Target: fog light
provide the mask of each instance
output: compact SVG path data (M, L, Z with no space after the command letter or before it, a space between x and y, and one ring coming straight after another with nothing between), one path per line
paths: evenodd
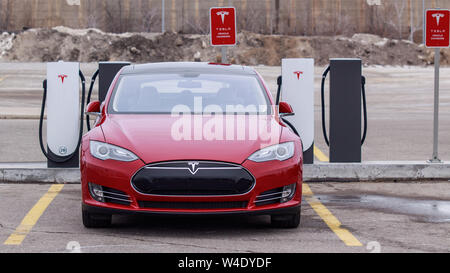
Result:
M287 202L292 199L295 194L296 187L296 183L283 187L282 197L280 202L283 203Z
M102 186L96 184L90 183L88 183L91 196L97 201L101 202L105 202L104 201L103 189Z

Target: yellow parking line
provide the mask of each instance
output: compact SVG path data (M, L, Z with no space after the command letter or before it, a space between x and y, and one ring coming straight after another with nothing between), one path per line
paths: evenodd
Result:
M308 184L304 183L302 185L302 194L308 196L312 196L313 194Z
M20 245L25 238L32 229L42 215L53 200L58 194L62 189L65 185L52 185L44 196L41 197L41 198L28 213L24 218L21 223L16 229L3 244L7 245Z
M306 183L303 183L303 193L306 198L305 198L308 203L319 216L336 235L348 246L363 246L361 242L357 238L353 236L351 232L346 229L341 227L342 224L318 199L314 197L313 193L310 188Z
M320 159L318 160L324 162L329 162L329 159L318 147L314 145L314 155L318 158L316 159Z

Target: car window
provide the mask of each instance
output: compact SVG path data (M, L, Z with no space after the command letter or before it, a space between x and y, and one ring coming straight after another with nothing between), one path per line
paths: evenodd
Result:
M271 110L269 100L258 78L253 75L235 75L182 73L184 74L158 74L136 75L125 75L121 76L112 96L109 111L113 113L145 113L166 114L183 112L184 113L219 113L232 114L236 113L255 114L269 114Z

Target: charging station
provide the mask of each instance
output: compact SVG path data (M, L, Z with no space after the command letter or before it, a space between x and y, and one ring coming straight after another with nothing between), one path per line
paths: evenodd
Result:
M322 126L325 140L329 147L329 152L330 162L341 163L361 162L361 147L364 143L367 131L367 112L365 90L365 79L362 75L362 63L361 59L330 59L330 66L325 70L322 80ZM329 127L330 129L329 140L326 132L324 92L325 86L325 79L330 72L330 101L329 114L330 122ZM361 131L362 117L361 119L362 106L364 115L364 130L362 140L361 139Z
M92 77L90 87L88 93L87 100L87 104L90 103L93 90L97 77L99 77L98 92L98 98L100 102L104 101L108 92L112 82L117 74L123 67L132 64L128 62L100 62L99 67ZM88 131L92 130L91 129L90 119L88 115L86 115L86 122Z
M44 94L41 112L41 116L39 129L39 133L41 148L48 160L47 164L49 168L68 167L79 167L79 147L82 134L83 118L83 104L80 112L80 78L81 78L83 90L82 101L84 105L84 77L81 72L79 63L69 62L54 62L47 64L47 79L43 82ZM42 133L42 127L44 116L45 107L47 107L47 152L44 148Z
M281 95L281 99L291 105L296 115L285 117L283 119L293 125L301 138L303 143L304 161L305 164L314 164L314 59L282 59Z
M122 68L122 67L130 65L130 63L128 62L100 62L99 65L99 100L102 103L105 99L110 86L116 75Z
M44 90L39 127L39 138L41 150L48 160L46 165L50 168L75 168L79 167L79 149L83 132L85 97L85 78L83 74L80 70L80 64L72 62L59 62L47 63L47 78L43 83ZM103 102L114 78L121 68L131 64L128 62L101 62L98 69L93 75L87 99L89 104L97 75L99 77L99 100ZM47 107L47 151L43 142L43 124L45 109ZM80 111L80 78L82 83L81 106ZM86 117L88 130L90 130L90 126L88 117Z

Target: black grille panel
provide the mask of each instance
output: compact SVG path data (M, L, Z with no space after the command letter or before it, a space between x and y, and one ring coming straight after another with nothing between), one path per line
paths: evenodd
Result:
M138 171L133 177L131 182L133 187L140 193L152 195L181 196L213 196L240 195L249 192L253 187L255 183L253 176L243 167L235 164L216 162L204 162L179 161L175 162L171 162L152 164Z
M232 209L247 208L248 202L246 201L221 202L166 202L144 201L139 201L139 206L142 208L165 209Z

